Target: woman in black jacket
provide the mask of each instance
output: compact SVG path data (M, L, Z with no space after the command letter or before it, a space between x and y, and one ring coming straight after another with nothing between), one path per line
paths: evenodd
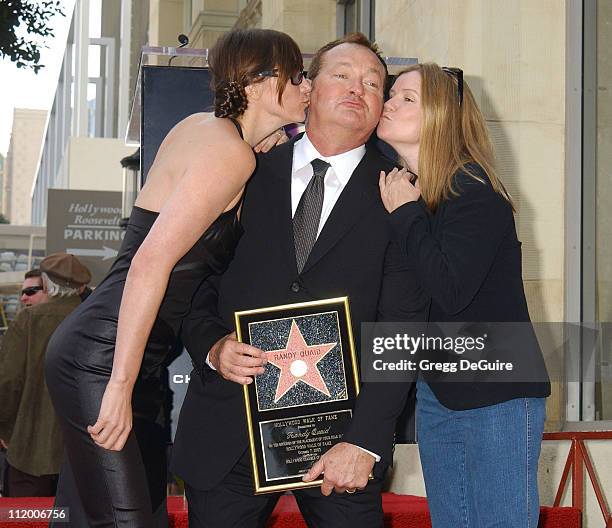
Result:
M493 151L485 123L460 69L419 63L400 74L393 85L378 128L378 136L396 149L404 168L380 175L381 196L407 259L412 263L424 292L431 296L429 322L458 324L474 338L481 337L489 348L479 358L455 351L422 352L417 387L417 434L433 527L537 527L539 511L537 468L545 416L545 399L551 392L542 357L533 335L522 282L521 247L516 232L512 199L497 176L493 164ZM487 364L499 365L495 358L514 370L483 371ZM427 370L441 362L456 364L444 372ZM478 365L478 370L460 370L468 364Z

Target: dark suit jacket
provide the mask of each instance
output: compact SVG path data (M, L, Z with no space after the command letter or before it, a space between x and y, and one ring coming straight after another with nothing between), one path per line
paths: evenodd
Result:
M343 296L349 297L357 349L361 322L375 321L378 315L391 320L424 320L426 304L396 244L391 243L392 233L389 218L380 200L378 178L379 170L391 170L393 164L370 146L337 201L301 273L297 272L292 228L291 195L293 140L258 158L257 168L246 189L241 217L244 233L230 267L218 281L210 281L196 294L191 314L183 323L182 339L192 358L197 375L192 376L182 409L173 452L172 470L195 488L208 489L217 485L248 447L242 386L225 380L205 365L205 358L212 345L220 338L234 330L233 315L235 311ZM346 440L381 455L385 464L391 461L395 421L402 409L407 391L398 384L389 384L391 388L365 391L365 401L358 404L351 427L345 436ZM380 402L366 401L379 398L382 393L389 402L382 411Z
M391 220L399 243L406 258L412 263L420 284L426 294L431 296L431 306L428 320L432 322L472 323L514 322L521 325L479 325L495 343L489 347L493 359L508 360L514 363L515 371L505 376L503 382L462 383L449 380L449 375L437 373L422 373L441 404L451 409L461 410L487 406L520 397L547 397L550 393L550 386L543 359L532 329L522 281L521 244L517 237L512 208L508 202L493 189L485 172L478 165L470 164L469 169L484 180L479 181L461 170L454 175L454 187L459 194L441 202L434 215L430 215L422 200L405 204L391 213Z

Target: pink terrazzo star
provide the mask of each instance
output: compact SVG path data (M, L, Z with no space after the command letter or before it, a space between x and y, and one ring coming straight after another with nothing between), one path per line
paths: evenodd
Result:
M267 361L281 370L275 396L275 404L298 382L302 381L330 398L330 393L316 365L328 353L335 347L337 343L331 343L312 345L307 344L296 323L293 319L286 347L280 350L266 351Z

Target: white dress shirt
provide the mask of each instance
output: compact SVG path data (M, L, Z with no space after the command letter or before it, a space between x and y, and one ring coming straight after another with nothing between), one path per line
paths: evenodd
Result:
M336 202L357 166L365 154L365 144L338 155L326 157L320 154L312 144L305 133L302 138L294 144L291 188L292 210L292 217L294 216L301 197L313 175L312 161L317 158L327 162L331 165L328 169L324 179L324 199L317 236L318 237Z
M295 143L293 154L291 182L291 194L292 216L294 216L301 197L314 174L311 162L318 158L330 164L324 179L324 198L317 235L318 237L333 208L355 169L367 151L364 144L349 151L336 155L327 157L320 154L312 144L305 132L302 138ZM380 456L363 448L356 446L374 457L377 462L381 460ZM206 363L210 368L214 369L207 354Z

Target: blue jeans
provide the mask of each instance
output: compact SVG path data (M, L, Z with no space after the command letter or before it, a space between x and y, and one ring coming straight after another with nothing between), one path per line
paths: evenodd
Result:
M419 449L433 528L537 528L539 515L539 502L537 482L537 470L545 417L545 398L520 398L481 408L459 411L451 410L441 405L425 381L419 379L417 383L417 407L416 416Z

